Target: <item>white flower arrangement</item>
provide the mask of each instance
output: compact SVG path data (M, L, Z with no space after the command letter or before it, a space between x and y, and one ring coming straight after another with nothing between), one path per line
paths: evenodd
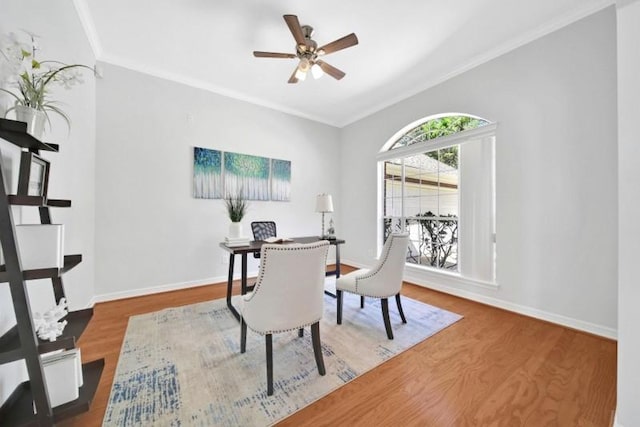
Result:
M0 91L8 94L15 99L14 106L8 109L6 113L14 110L16 106L26 106L43 112L49 122L48 112L53 112L59 115L70 125L70 118L57 106L57 102L50 99L48 90L51 85L62 85L66 90L77 84L83 83L82 76L80 72L82 68L94 71L91 67L80 64L67 64L59 61L49 60L40 61L35 58L39 49L36 40L39 36L25 31L29 39L28 43L23 41L14 33L0 36L0 85L7 87L0 87Z

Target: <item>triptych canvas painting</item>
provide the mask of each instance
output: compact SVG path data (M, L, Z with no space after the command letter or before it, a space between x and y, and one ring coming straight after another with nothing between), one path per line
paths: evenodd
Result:
M235 195L241 192L246 200L257 200L290 201L291 181L291 161L261 157L198 147L194 147L194 180L193 189L195 198L215 199L222 198L228 195Z

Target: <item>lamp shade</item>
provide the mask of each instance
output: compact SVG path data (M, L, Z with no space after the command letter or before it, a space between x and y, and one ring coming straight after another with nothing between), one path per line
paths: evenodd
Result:
M333 212L333 208L332 197L330 194L323 194L325 193L317 195L316 206L316 212L320 212L324 213L329 212Z

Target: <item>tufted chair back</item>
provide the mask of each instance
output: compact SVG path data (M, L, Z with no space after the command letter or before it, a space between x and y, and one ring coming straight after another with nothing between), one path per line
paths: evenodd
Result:
M268 334L303 328L319 321L323 313L323 301L325 270L329 241L321 241L308 244L266 244L262 246L259 275L253 292L243 297L242 316L248 327L261 334Z
M387 239L384 245L379 259L375 265L368 271L355 277L356 283L356 290L362 295L381 298L393 296L400 292L402 284L407 251L409 246L409 236L407 232L403 234L391 234Z

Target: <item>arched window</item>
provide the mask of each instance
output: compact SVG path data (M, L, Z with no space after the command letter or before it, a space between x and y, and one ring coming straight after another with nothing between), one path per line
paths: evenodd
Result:
M431 116L411 124L400 131L385 144L378 156L380 175L380 206L381 236L383 241L391 232L409 230L411 242L406 261L411 264L453 272L484 282L494 282L495 237L494 202L494 161L495 125L482 118L466 114L450 113Z

